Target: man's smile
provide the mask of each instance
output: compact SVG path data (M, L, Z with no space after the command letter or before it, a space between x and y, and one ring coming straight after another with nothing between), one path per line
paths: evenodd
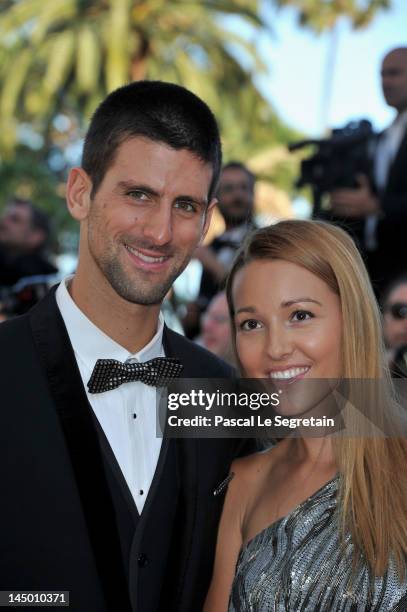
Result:
M148 253L139 249L132 247L127 244L124 245L130 256L133 262L137 263L138 267L148 270L160 270L164 268L171 257L156 254Z

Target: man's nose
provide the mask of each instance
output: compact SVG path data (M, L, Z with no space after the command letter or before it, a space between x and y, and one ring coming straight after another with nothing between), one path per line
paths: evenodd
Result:
M392 84L393 80L393 79L392 75L386 75L388 74L382 76L382 78L381 83L382 81L382 87L385 88Z
M166 244L170 242L172 238L172 207L166 204L159 204L155 210L150 210L144 224L143 235L153 243L158 246Z
M216 319L210 313L206 313L201 317L201 322L202 330L208 332L213 332L216 327Z

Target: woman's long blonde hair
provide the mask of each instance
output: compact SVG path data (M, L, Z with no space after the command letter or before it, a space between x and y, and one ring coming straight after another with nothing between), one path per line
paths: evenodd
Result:
M228 277L226 291L232 322L234 315L232 291L235 274L252 260L284 260L303 267L325 282L340 297L343 329L342 348L342 375L344 379L357 379L354 396L344 416L349 434L335 437L334 450L341 478L339 501L342 535L350 531L355 549L354 561L363 555L375 575L384 575L391 556L396 562L401 577L404 573L407 550L407 439L396 436L399 414L394 390L386 362L380 312L363 261L352 240L344 231L333 225L319 221L288 220L257 230L250 235L238 254ZM363 394L363 411L352 409L358 401ZM372 434L367 436L370 424ZM386 433L377 436L377 431ZM367 381L361 385L360 379Z

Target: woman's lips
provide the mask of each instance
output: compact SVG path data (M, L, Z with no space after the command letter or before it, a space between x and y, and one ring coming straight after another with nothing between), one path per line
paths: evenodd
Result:
M269 371L269 378L279 385L289 384L304 377L310 369L311 366L292 366L288 368L282 368L278 370L277 369Z

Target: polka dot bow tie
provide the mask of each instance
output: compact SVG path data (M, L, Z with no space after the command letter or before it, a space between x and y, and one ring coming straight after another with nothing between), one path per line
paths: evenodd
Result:
M98 359L96 363L91 376L87 384L89 393L100 393L114 389L127 382L140 381L148 385L160 387L168 385L172 379L179 377L183 367L179 360L174 358L159 357L149 361L140 363L125 363L112 359Z

